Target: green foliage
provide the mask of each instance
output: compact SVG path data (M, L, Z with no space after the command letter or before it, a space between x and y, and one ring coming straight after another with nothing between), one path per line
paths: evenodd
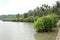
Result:
M26 17L28 18L23 18L23 21L26 22L34 22L34 17Z
M44 25L42 19L40 18L38 18L37 21L34 22L34 26L36 26L34 28L38 30L40 29L44 29Z
M51 7L48 5L44 4L40 7L37 7L33 10L28 11L25 16L27 17L34 16L36 17L37 16L41 17L47 15L51 13L53 14L54 13L58 15L60 15L60 1L57 1L55 5Z
M28 15L29 14L25 13L23 14L24 18L28 17Z
M8 21L12 20L11 21L15 20L13 21L23 21L28 22L32 22L36 21L39 17L45 16L49 14L54 14L54 13L58 15L60 15L60 1L57 1L55 5L51 7L48 5L44 4L40 7L36 7L34 10L29 10L27 13L14 15L4 15L0 16L0 20L6 20L6 19L7 17L8 19L7 18ZM60 20L59 16L58 17ZM17 19L14 19L15 18ZM10 20L9 20L9 19L10 19Z
M53 30L52 29L55 25L57 21L57 15L53 14L49 14L51 15L44 16L40 18L36 19L38 20L34 22L34 26L36 27L33 27L37 30L49 31Z
M39 17L37 15L35 18L34 16L34 21L36 21Z

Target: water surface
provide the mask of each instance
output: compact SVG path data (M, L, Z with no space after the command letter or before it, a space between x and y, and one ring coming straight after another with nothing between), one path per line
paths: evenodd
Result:
M4 22L0 21L0 40L35 40L34 35L35 31L33 27L33 23L29 23L21 22Z

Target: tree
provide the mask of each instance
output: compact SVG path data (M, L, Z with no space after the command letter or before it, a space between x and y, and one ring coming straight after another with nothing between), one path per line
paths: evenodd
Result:
M33 12L34 11L30 10L28 12L28 17L31 16L33 16Z
M19 12L16 16L17 20L15 21L19 21L20 17Z
M52 12L57 13L55 14L60 15L60 1L55 2L57 3L52 7Z
M24 18L28 17L28 15L29 14L25 13L23 14Z

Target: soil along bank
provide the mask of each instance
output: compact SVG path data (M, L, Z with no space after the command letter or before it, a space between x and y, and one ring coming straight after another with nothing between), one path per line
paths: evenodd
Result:
M59 27L58 31L59 31L57 35L56 40L60 40L60 19L57 24L58 29Z

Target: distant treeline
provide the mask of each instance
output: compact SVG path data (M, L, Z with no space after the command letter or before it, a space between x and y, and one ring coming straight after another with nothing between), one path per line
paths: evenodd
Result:
M11 15L13 16L9 15L11 16L7 15L5 18L3 14L2 18L0 15L0 19L4 20L8 20L9 22L9 20L13 21L11 20L16 21L21 21L30 22L34 22L34 20L35 20L39 17L45 16L49 14L57 14L60 19L60 1L57 1L55 5L52 6L52 7L46 4L44 4L40 7L38 7L33 10L29 10L27 13L21 14L18 13L17 15ZM6 19L6 17L7 17L7 18ZM3 18L5 19L2 19Z
M24 18L33 16L37 17L36 16L42 17L41 16L49 15L48 14L54 13L58 15L60 15L60 1L57 1L56 4L51 7L48 5L44 4L40 7L35 8L34 10L30 10L26 13L23 14Z

